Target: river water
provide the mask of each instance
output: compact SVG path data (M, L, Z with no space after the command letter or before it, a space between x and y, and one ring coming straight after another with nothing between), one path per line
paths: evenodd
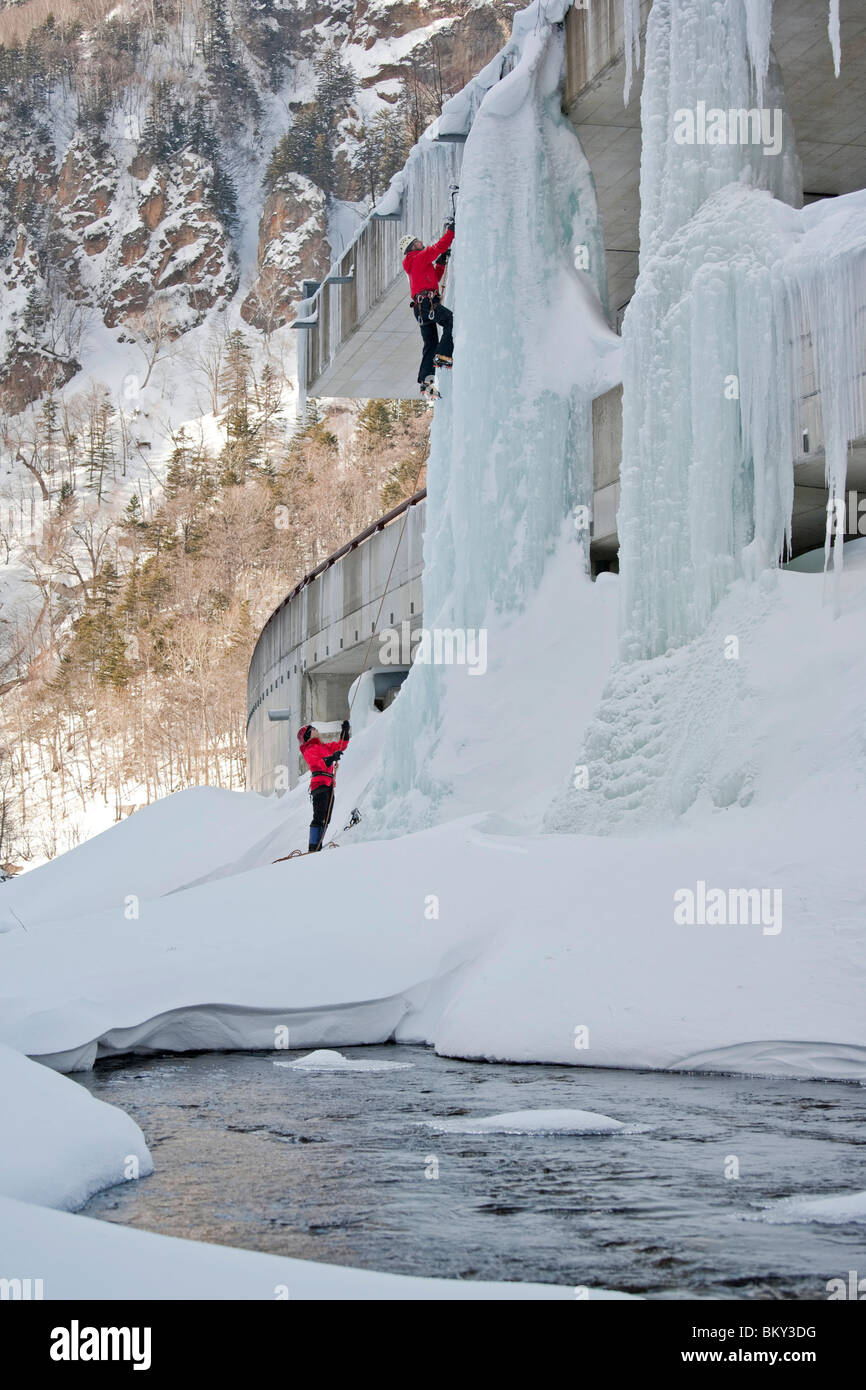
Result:
M826 1298L826 1281L856 1269L866 1277L866 1226L775 1225L751 1219L764 1203L797 1194L818 1195L866 1190L866 1088L859 1085L578 1068L472 1063L443 1058L422 1047L341 1048L346 1058L411 1062L408 1070L306 1074L274 1065L275 1054L237 1053L111 1059L76 1079L96 1096L129 1112L142 1127L157 1167L154 1176L101 1192L84 1207L84 1214L157 1232L306 1259L407 1274L600 1286L658 1297L757 1298ZM435 1134L421 1123L427 1118L473 1116L547 1107L585 1109L649 1128L645 1132L600 1136Z

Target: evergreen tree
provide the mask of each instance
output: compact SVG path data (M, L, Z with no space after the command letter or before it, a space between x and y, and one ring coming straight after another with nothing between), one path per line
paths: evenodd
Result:
M38 417L38 426L39 438L45 462L45 470L50 476L55 472L57 453L62 432L58 404L53 392L49 392L44 401Z
M165 484L165 495L173 499L181 491L194 486L196 481L195 452L192 443L189 439L183 426L176 436L166 473Z
M85 455L88 471L88 485L96 488L98 501L102 499L106 471L116 472L117 455L114 423L116 412L107 391L91 400L85 436Z
M133 493L124 511L121 525L130 532L143 532L147 529L143 518L141 503L137 493Z
M120 628L114 606L118 585L118 576L112 564L106 564L95 577L88 593L84 611L75 626L75 636L71 655L73 663L90 674L98 685L110 685L119 689L129 681L130 671L126 656L126 641Z
M228 485L236 485L243 482L248 469L254 461L257 429L252 414L251 384L252 378L251 349L244 335L238 330L234 330L227 337L223 370L220 379L220 387L225 403L222 418L227 438L221 457L222 469L221 481Z
M266 186L272 190L286 173L295 172L309 178L327 193L332 194L336 192L336 170L334 154L339 124L349 113L357 85L353 71L343 59L335 46L331 45L323 50L316 64L317 80L313 100L300 108L291 129L284 135L275 148L266 173Z
M226 8L224 0L204 0L203 9L203 23L202 50L205 63L210 71L222 77L230 76L237 66L233 50L233 45L226 18Z
M389 470L388 478L381 490L380 497L383 510L389 510L413 494L419 474L419 457L414 454L402 460Z
M57 514L61 517L71 510L74 504L74 483L70 480L64 479L61 484L58 496L57 505Z
M371 121L363 123L353 131L357 143L349 162L359 181L358 193L375 202L387 186L393 176L405 163L411 145L407 135L407 127L401 114L392 110L380 111Z
M394 403L383 399L370 399L358 414L358 426L364 441L369 447L380 445L389 439L394 431Z

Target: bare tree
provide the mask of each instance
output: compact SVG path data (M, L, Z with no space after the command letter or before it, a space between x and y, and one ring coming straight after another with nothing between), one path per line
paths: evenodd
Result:
M144 390L149 383L153 369L160 355L172 337L173 322L166 302L157 297L149 305L146 309L130 317L128 323L138 347L145 359L147 370L140 389Z
M115 523L102 512L98 505L92 505L72 523L59 551L64 570L75 578L84 593L92 585L109 554L115 530Z
M197 345L195 349L190 355L190 360L193 371L206 386L211 412L215 415L220 414L220 383L225 363L226 342L228 334L225 328L211 327L206 339Z

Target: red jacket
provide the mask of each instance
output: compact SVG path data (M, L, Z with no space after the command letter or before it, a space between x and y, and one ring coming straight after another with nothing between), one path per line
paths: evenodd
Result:
M343 752L348 746L348 740L339 740L326 744L316 738L312 738L300 746L302 754L312 774L310 788L314 790L320 787L329 787L333 784L335 763L334 754Z
M437 242L428 247L409 252L403 261L403 267L409 278L410 292L413 299L420 292L427 290L438 291L440 282L445 270L445 266L437 266L433 263L454 241L454 230L447 230Z

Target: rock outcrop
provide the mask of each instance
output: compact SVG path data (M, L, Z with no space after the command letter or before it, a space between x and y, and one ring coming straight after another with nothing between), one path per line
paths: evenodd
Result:
M289 322L302 292L302 281L307 278L321 279L329 267L330 251L327 239L327 201L322 191L308 179L298 174L283 175L278 186L267 196L259 226L257 272L253 286L243 301L241 313L245 321L267 334Z

